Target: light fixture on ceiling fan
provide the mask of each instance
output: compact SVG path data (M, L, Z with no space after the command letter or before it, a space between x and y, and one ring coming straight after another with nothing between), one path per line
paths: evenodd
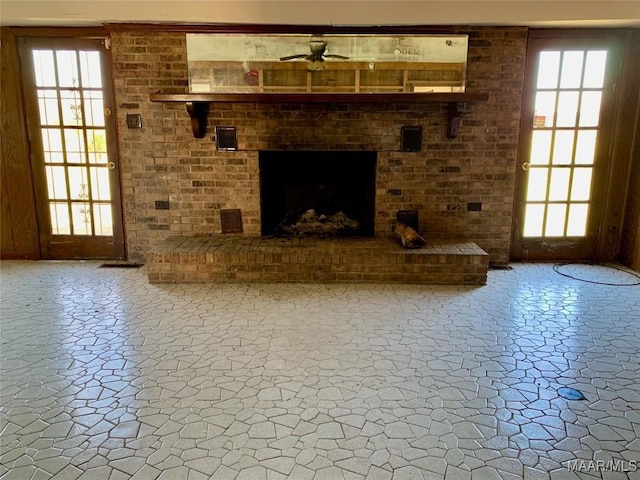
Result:
M285 61L299 59L305 59L308 63L307 68L311 71L315 71L324 70L326 67L325 59L329 58L333 58L345 60L349 60L349 57L333 54L329 54L325 53L327 48L328 42L322 39L317 38L310 40L309 45L311 53L307 54L299 54L281 57L279 61Z

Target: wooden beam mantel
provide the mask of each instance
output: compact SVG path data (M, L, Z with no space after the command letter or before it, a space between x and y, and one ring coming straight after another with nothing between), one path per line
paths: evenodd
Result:
M191 119L194 137L203 138L206 133L206 121L210 104L215 103L444 103L448 104L447 138L456 138L460 120L466 109L466 104L484 101L488 100L489 95L485 93L163 93L159 92L150 94L150 101L155 102L161 102L184 103Z

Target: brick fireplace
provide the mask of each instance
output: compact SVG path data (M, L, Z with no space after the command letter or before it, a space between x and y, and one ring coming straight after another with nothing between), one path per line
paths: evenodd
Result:
M220 232L220 209L241 209L245 236L258 236L268 230L275 220L266 217L261 205L261 164L265 152L343 152L376 152L373 222L365 221L367 233L385 239L392 230L397 210L418 210L421 230L429 237L477 243L495 263L508 261L527 30L519 27L455 27L456 32L469 34L467 90L489 92L489 101L469 105L456 139L446 139L447 105L434 103L416 104L373 103L295 104L228 103L212 105L208 118L209 132L203 139L194 139L183 104L150 103L149 94L160 90L183 89L188 85L185 34L172 32L112 32L112 42L127 246L130 258L143 258L160 242L172 236L205 236ZM211 133L215 125L237 127L238 151L217 151ZM423 135L422 150L415 152L402 152L400 138L402 126L422 126ZM142 113L143 129L127 130L125 113Z

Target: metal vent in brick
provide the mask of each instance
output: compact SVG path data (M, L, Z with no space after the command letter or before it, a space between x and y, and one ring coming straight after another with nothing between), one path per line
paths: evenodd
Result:
M401 129L401 147L402 151L422 151L422 126L402 126Z
M216 136L216 144L217 150L228 151L233 151L237 150L237 134L235 126L215 126Z
M220 209L221 225L221 233L243 233L243 226L241 210L239 209Z

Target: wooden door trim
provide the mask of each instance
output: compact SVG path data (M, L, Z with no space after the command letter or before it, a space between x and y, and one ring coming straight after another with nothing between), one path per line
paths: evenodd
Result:
M41 258L49 258L46 246L48 245L48 233L51 229L49 214L44 207L45 202L39 199L40 192L47 192L45 173L42 168L37 168L36 158L43 149L42 140L39 135L35 135L34 132L38 131L38 119L37 104L33 103L32 96L27 93L29 91L35 91L34 70L32 62L25 61L23 57L25 39L19 38L20 69L22 77L24 97L25 115L27 126L27 135L29 146L29 162L32 173L34 193L36 200L35 205L38 221L38 234L40 246L40 254Z
M15 26L11 27L7 27L16 37L25 38L36 38L40 37L49 38L67 38L71 39L94 38L109 38L109 32L103 27L42 27Z
M617 96L613 106L613 123L611 131L613 141L611 145L609 174L606 186L606 194L604 198L602 227L597 248L597 258L602 261L614 261L620 253L625 216L626 206L630 189L630 174L633 161L634 137L637 127L638 117L637 113L640 108L640 65L637 60L640 49L640 31L627 30L621 37L622 45L620 55L621 66L618 79L616 83Z
M630 160L627 172L628 179L626 188L623 223L621 246L618 258L620 262L640 273L640 62L634 61L625 64L628 68L627 74L623 76L628 85L624 90L623 108L635 110L633 121L629 119L629 113L625 112L621 113L621 125L628 121L628 127L631 134L630 145L626 146L624 141L616 146L626 151L628 147ZM640 30L636 30L631 33L630 45L628 43L627 58L635 59L640 58Z
M7 202L3 202L3 207L9 207L8 215L3 214L2 223L3 236L8 228L12 238L11 249L6 249L4 243L0 253L0 258L7 259L21 258L26 259L40 259L40 245L38 235L38 219L36 213L36 202L33 184L23 97L22 82L20 76L18 45L18 40L9 27L0 27L2 46L1 68L2 72L2 105L1 114L2 136L2 170L1 188ZM19 212L14 208L17 203L21 206Z
M555 42L564 39L571 40L578 40L582 39L587 42L594 41L600 41L603 39L609 39L616 36L623 36L628 34L632 29L623 27L619 28L570 28L566 29L544 28L531 28L527 31L529 40L544 39L548 39Z
M102 52L101 58L102 62L103 76L109 79L108 88L103 87L104 99L104 105L109 107L111 111L111 115L105 115L105 127L107 139L107 145L110 161L114 162L117 176L117 183L111 178L112 205L115 210L113 217L114 222L113 227L114 234L113 236L114 248L121 252L122 258L127 258L127 250L125 240L126 237L125 232L124 215L122 199L122 171L120 161L117 122L117 109L115 93L115 86L113 74L111 49L105 48Z

